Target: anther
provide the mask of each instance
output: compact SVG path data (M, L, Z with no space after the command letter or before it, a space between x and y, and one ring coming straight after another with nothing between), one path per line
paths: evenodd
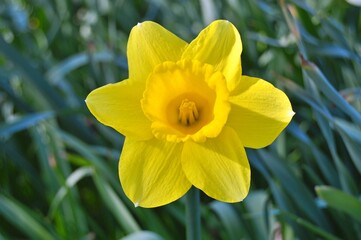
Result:
M181 104L179 108L179 115L178 119L181 124L187 126L192 125L199 117L199 113L195 103L186 99L184 99Z

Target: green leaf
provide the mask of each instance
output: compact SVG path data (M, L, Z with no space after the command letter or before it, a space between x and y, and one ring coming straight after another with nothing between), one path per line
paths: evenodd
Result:
M292 121L288 127L288 131L298 139L303 146L304 144L306 148L305 148L308 153L310 151L313 155L315 160L323 175L329 183L335 186L339 186L340 185L338 179L336 178L335 177L337 173L332 163L320 150L314 143L306 133L300 129L299 125Z
M114 186L119 184L118 180L111 176L114 176L112 171L110 169L110 165L109 167L106 163L105 165L103 160L96 155L95 155L90 147L83 142L77 138L68 133L61 131L58 132L65 144L76 151L86 159L88 164L93 166L97 172L99 172L101 175L106 177L113 185Z
M140 228L136 221L131 214L124 204L111 187L106 181L102 179L102 177L96 174L93 174L93 178L98 191L103 200L118 222L120 226L122 226L124 230L128 233L136 232L140 230Z
M272 172L275 178L279 179L282 186L292 199L296 203L298 208L307 216L315 222L319 223L323 227L328 230L330 227L328 222L324 215L316 205L312 196L310 192L306 187L303 182L296 178L291 169L285 164L274 154L262 149L257 151L264 164L266 165L270 172ZM297 191L294 190L297 189Z
M315 112L315 117L329 148L335 164L338 174L333 174L336 171L327 171L331 168L326 165L330 165L328 160L320 150L314 144L314 143L303 136L300 140L307 141L315 157L317 162L322 170L324 174L328 178L330 183L333 183L336 187L339 184L334 182L338 179L331 180L336 175L338 176L341 185L343 189L349 192L355 192L356 188L355 184L351 176L344 165L344 164L340 159L332 130L329 123L333 121L333 117L330 113L328 109L323 103L321 99L318 91L315 84L310 79L306 73L304 76L305 83L308 83L309 87L308 91L303 89L291 81L282 78L282 84L293 93L303 101L310 105ZM297 131L298 136L300 136L300 131ZM291 132L295 130L290 127Z
M56 65L55 65L48 71L47 75L51 82L55 84L59 84L60 81L64 80L64 77L69 73L82 66L87 64L92 60L95 62L109 62L114 61L116 56L111 52L107 51L102 51L104 52L98 52L91 55L90 54L92 53L79 53L72 56L66 59L60 63Z
M268 210L266 204L269 197L265 191L258 190L260 191L254 191L250 192L246 199L244 200L244 204L247 210L247 214L242 217L251 224L252 228L248 230L252 230L251 239L267 239L268 236L266 222L267 224L270 219L266 217Z
M23 117L11 123L7 123L0 125L0 137L9 137L17 132L18 132L33 126L44 120L54 117L54 113L52 112L40 112L38 113L30 114Z
M0 35L0 52L4 54L7 60L12 62L18 69L22 71L22 72L37 89L39 94L43 96L43 98L50 102L55 109L60 109L65 108L66 104L62 98L58 93L48 82L45 78L38 70L34 68L31 61L27 59L12 46L13 45L8 44Z
M314 234L316 234L326 240L340 240L338 237L334 236L328 232L322 229L306 220L290 213L285 212L281 212L280 215L284 215L290 218L298 224L304 227Z
M354 60L356 60L358 56L349 50L341 46L334 44L322 44L324 45L319 46L321 45L313 46L315 47L309 49L313 56L322 55L324 55L334 57L346 58Z
M163 238L157 234L153 232L147 231L136 231L138 232L132 233L130 234L125 237L121 238L121 240L137 240L141 239L142 240L163 240Z
M224 227L228 237L227 239L233 240L240 239L244 236L244 234L242 230L242 224L238 215L235 209L229 204L221 202L215 201L213 201L210 205L210 207L216 214L219 218L223 226Z
M361 130L353 124L341 119L334 119L335 128L339 131L352 160L356 167L360 174L361 172Z
M361 201L353 196L341 191L331 187L327 186L316 186L315 190L318 196L327 203L329 207L336 209L347 214L351 216L356 220L361 223Z
M40 224L36 218L31 215L35 215L35 213L31 213L30 210L25 211L24 207L18 203L0 194L0 214L22 232L28 236L33 239L54 239L54 236L41 224Z
M70 188L74 187L78 182L79 181L85 177L91 175L93 172L93 168L89 167L81 167L73 172L66 180L65 185L60 188L56 194L50 206L50 207L48 215L51 219L54 217L55 212L60 204L61 202L68 193Z
M319 90L324 93L327 98L341 110L343 111L353 119L357 124L361 125L361 114L340 95L330 83L328 80L317 66L311 62L306 60L307 59L302 59L302 67L303 69L307 74L314 82Z
M1 73L5 71L3 68L0 68L0 85L0 89L4 91L18 107L26 112L32 112L33 110L31 106L25 100L21 98L21 96L16 93L13 89L10 84L10 78L5 75L6 74Z

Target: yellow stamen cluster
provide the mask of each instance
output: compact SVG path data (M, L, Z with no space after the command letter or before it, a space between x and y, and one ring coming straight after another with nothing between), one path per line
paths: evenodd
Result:
M196 121L199 117L199 113L196 104L192 101L187 100L189 99L184 99L179 107L179 114L178 119L181 124L185 126L189 126L196 122Z

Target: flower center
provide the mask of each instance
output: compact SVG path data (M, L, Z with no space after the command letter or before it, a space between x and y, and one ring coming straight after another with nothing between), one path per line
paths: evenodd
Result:
M152 132L156 138L172 142L176 142L192 140L198 142L206 141L207 138L214 138L220 133L227 120L228 114L230 110L230 104L228 100L229 93L226 84L226 80L221 72L215 70L213 66L196 61L190 60L183 60L176 62L164 62L155 67L153 71L148 77L145 90L141 101L142 109L151 122Z
M199 113L196 105L193 101L189 101L186 97L186 99L184 99L179 107L179 112L178 119L181 124L185 126L189 126L193 124L197 121L199 117Z

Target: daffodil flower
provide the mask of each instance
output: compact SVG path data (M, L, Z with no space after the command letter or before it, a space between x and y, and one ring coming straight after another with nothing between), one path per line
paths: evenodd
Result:
M193 186L199 189L212 198L226 202L237 202L243 200L248 193L250 185L250 167L244 148L261 148L271 144L288 124L294 114L289 99L283 92L267 82L259 78L242 75L241 61L242 43L238 31L230 22L223 20L216 20L207 27L189 44L156 23L149 21L140 23L131 30L127 48L129 71L129 78L114 84L109 84L96 89L87 96L86 103L92 114L102 123L115 129L126 137L119 163L119 171L120 181L126 195L136 206L155 207L167 204L180 198Z

